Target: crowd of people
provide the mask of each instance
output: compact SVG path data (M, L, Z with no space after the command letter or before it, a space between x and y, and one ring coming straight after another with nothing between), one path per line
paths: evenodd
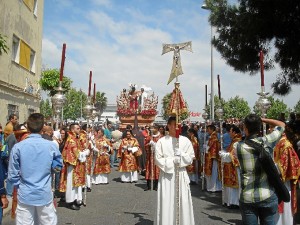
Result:
M33 221L37 221L41 224L57 224L54 197L60 197L71 210L80 210L81 205L86 204L87 192L92 192L92 185L108 185L111 169L117 164L121 183L136 183L142 175L146 177L145 191L156 190L158 198L157 205L156 224L173 224L179 219L181 225L193 225L194 221L190 185L197 185L209 193L222 192L222 204L229 209L240 209L244 224L264 224L293 224L293 216L297 210L297 184L300 174L300 117L292 113L288 122L261 118L254 114L248 115L243 121L231 118L221 123L204 123L184 124L180 127L181 135L177 136L176 118L170 117L166 126L150 125L139 127L129 125L123 130L115 129L109 120L102 126L95 127L73 123L54 131L52 126L45 123L43 114L33 113L24 124L19 124L17 115L11 114L3 130L0 125L1 150L0 190L2 209L8 207L8 199L12 198L13 205L11 215L16 218L17 224L29 224ZM273 188L269 185L265 172L257 165L258 159L249 146L242 141L250 139L268 146L283 180L291 195L291 202L279 202ZM267 124L267 134L262 134L262 123ZM2 210L0 210L0 222L2 218Z

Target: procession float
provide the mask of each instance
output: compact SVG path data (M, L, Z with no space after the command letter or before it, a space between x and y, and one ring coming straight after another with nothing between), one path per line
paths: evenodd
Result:
M139 126L151 125L154 121L157 114L158 96L155 95L151 88L144 85L141 86L140 90L138 90L138 86L135 84L129 83L129 89L123 89L120 93L116 100L117 102L117 114L121 123L120 128L125 128L128 124L133 126L135 121L135 116L137 119Z

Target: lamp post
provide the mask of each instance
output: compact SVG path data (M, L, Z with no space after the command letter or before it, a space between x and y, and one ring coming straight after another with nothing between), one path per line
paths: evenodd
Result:
M211 97L210 95L211 99L211 102L210 117L211 120L214 121L214 85L213 68L213 46L212 42L213 34L213 30L212 26L210 26L211 28ZM204 3L201 7L202 9L207 10L212 10L205 4Z

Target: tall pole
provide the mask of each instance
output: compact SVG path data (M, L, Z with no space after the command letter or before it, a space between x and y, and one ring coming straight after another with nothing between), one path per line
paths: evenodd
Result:
M82 112L82 91L80 88L80 118L82 121L82 115L83 117Z
M212 41L213 35L213 29L211 25L211 113L210 111L211 116L212 117L210 117L213 122L214 120L214 82L213 65L213 45Z

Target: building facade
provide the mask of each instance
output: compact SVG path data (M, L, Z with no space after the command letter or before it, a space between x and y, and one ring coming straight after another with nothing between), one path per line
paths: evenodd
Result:
M9 49L7 53L0 54L0 123L5 125L9 115L13 113L19 117L20 123L23 123L32 112L39 112L40 95L38 83L40 79L42 63L42 43L44 0L1 0L0 13L0 34L5 37L6 43Z

